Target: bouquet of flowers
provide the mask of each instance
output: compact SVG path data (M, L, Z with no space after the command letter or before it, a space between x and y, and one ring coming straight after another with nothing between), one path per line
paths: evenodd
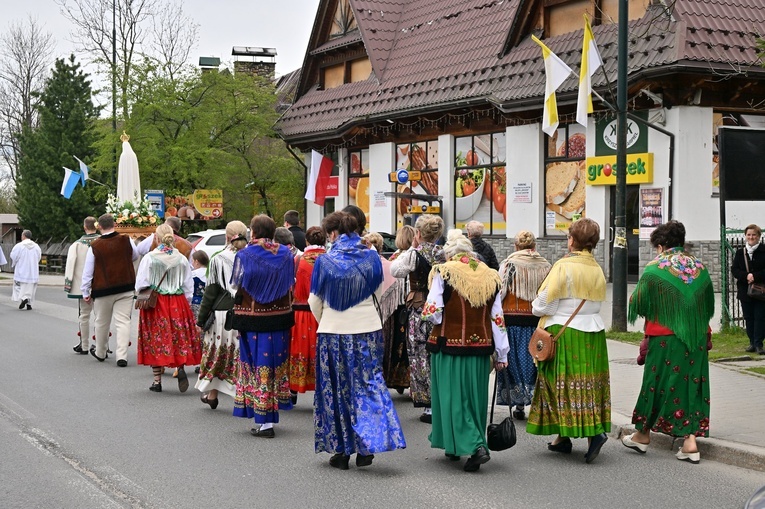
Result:
M143 201L139 199L136 192L135 199L126 201L121 203L115 195L110 194L107 200L106 211L114 217L116 226L144 227L155 226L161 223L161 219L157 215L148 199L144 195Z

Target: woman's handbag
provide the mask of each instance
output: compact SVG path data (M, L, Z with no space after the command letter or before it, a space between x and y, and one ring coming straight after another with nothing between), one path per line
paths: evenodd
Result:
M757 300L765 300L765 284L752 282L748 284L747 291L747 297ZM749 274L748 254L745 249L743 254L747 272Z
M585 302L584 298L574 312L555 336L546 330L542 328L537 327L531 337L528 348L529 353L537 362L550 360L554 357L556 352L557 340L565 330L571 321L578 313Z
M487 440L488 448L493 451L500 451L508 449L514 446L517 440L514 422L511 415L507 417L497 424L493 424L493 418L496 399L497 385L497 377L500 376L500 372L495 372L495 380L492 398L492 404L490 416L490 423L487 427Z
M135 298L135 309L141 310L152 309L156 307L158 296L159 294L157 290L151 287L147 287L137 292ZM165 272L157 285L157 289L160 286L168 272L166 270Z

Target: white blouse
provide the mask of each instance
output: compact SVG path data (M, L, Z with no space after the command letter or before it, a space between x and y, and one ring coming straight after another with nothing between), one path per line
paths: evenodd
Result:
M544 289L532 302L532 313L538 317L547 316L545 327L552 325L564 325L569 318L574 312L581 302L581 299L571 298L567 298L557 299L550 302L547 301L548 289ZM600 314L601 302L587 300L579 312L570 322L569 327L576 329L583 332L598 332L604 330L605 326Z

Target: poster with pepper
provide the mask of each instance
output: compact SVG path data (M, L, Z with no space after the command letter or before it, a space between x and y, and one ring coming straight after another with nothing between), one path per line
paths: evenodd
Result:
M506 134L502 132L489 134L456 138L455 143L455 216L457 228L463 228L466 223L472 220L483 222L485 234L504 234L506 230L506 171L505 167L506 147Z

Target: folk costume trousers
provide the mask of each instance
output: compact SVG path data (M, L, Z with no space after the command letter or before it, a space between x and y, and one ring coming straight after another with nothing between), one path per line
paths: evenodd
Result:
M79 317L78 316L79 324L80 345L83 351L87 351L89 348L89 343L91 335L90 319L94 308L94 301L86 302L83 298L78 299Z
M127 355L130 338L130 324L134 292L129 291L121 293L99 297L94 300L96 348L96 356L103 358L106 354L109 338L110 326L113 322L116 338L116 360L127 360Z

